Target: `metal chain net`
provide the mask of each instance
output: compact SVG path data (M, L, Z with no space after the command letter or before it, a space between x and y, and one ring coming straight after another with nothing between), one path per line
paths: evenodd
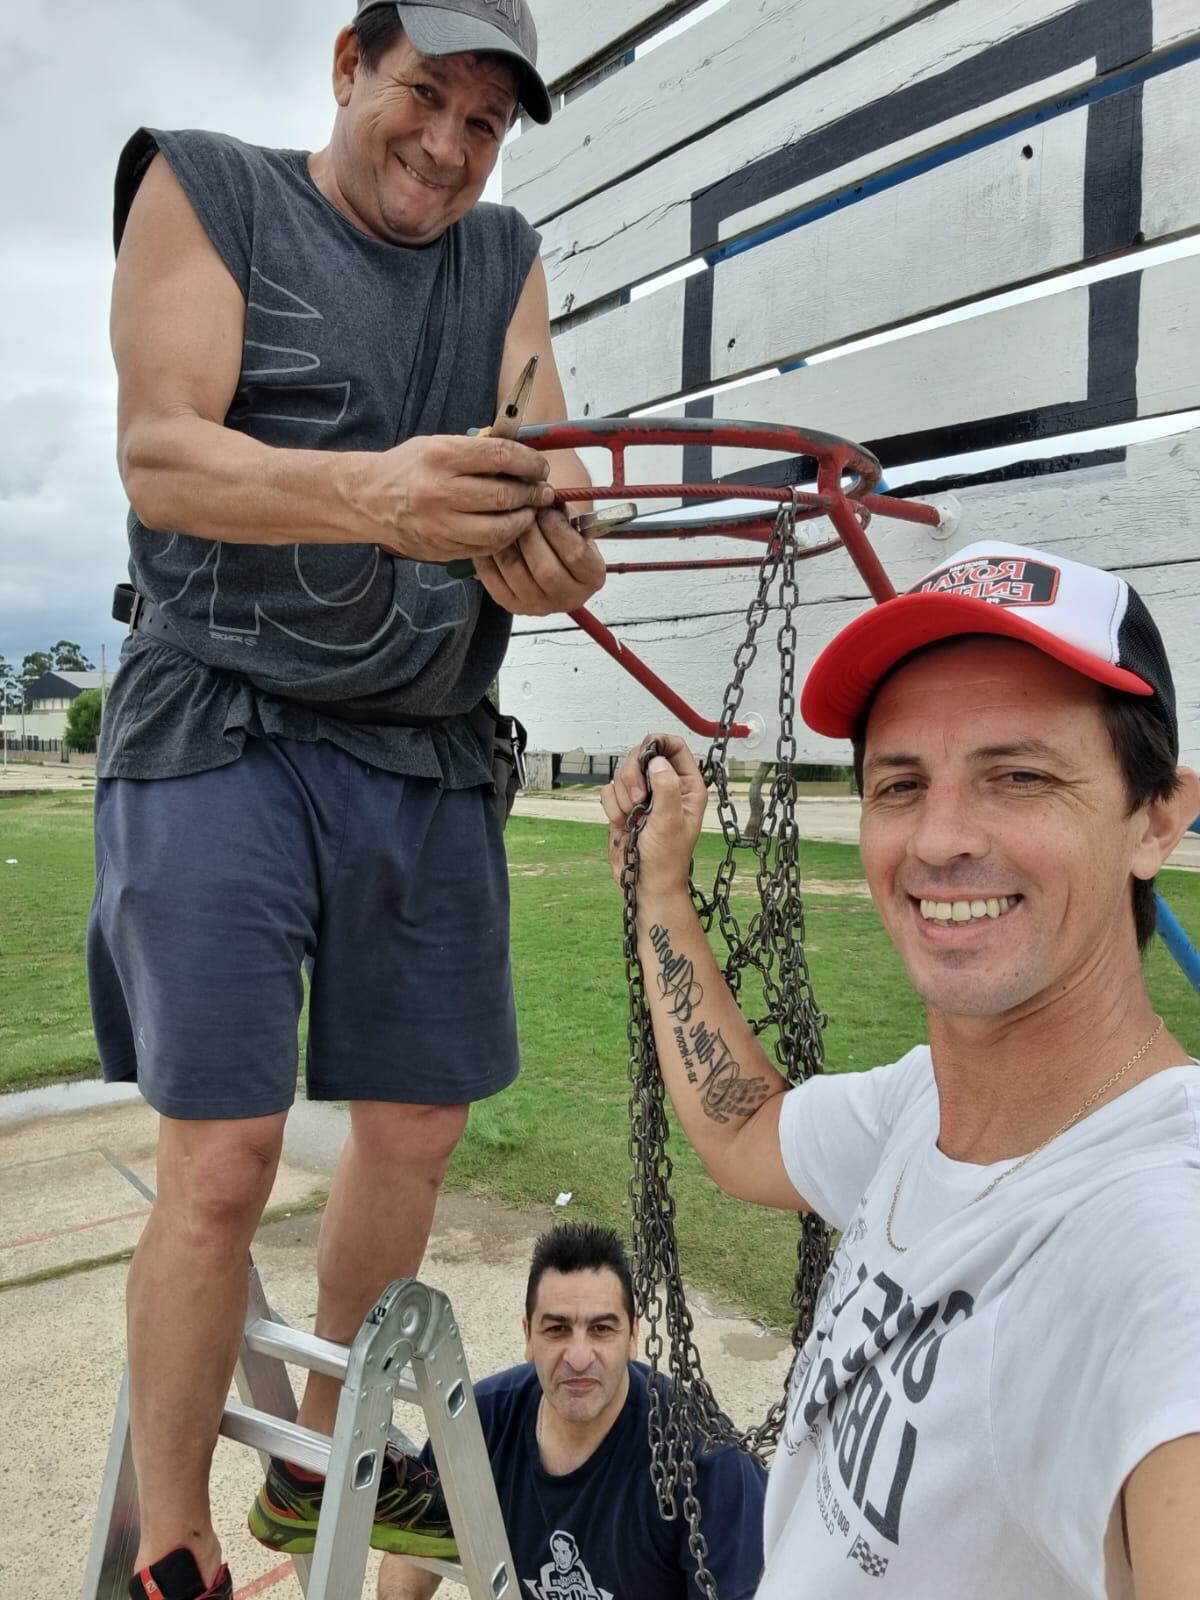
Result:
M724 977L756 1034L762 1036L789 1082L799 1082L823 1070L822 1015L815 1002L806 956L795 801L795 629L797 541L795 507L781 506L724 697L716 734L701 769L716 797L725 849L710 893L689 885L705 933L717 930L724 948ZM645 1333L645 1355L651 1371L649 1433L652 1477L661 1515L671 1521L683 1510L699 1589L710 1600L718 1600L697 1496L696 1448L731 1444L765 1461L775 1446L784 1419L786 1388L760 1424L742 1433L724 1416L703 1371L681 1282L665 1098L637 944L638 838L653 804L652 796L630 814L621 880L624 905L624 953L629 992L631 1219L634 1299ZM743 832L728 788L728 743L772 601L781 618L776 640L779 663L779 732L775 753L775 775L756 835ZM831 1255L828 1229L818 1217L803 1215L794 1290L793 1362L811 1327L816 1298ZM738 897L738 878L753 872L753 889ZM656 1381L664 1366L671 1384Z

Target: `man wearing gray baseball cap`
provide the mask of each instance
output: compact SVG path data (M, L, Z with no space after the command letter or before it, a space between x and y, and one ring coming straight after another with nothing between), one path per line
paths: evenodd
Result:
M604 560L554 506L552 486L587 482L582 463L484 432L535 355L540 361L525 417L532 424L564 417L537 235L514 210L480 201L518 107L545 122L551 109L525 0L365 1L333 44L334 125L327 146L314 152L262 148L216 133L140 129L124 150L117 175L112 339L120 383L119 462L130 505L129 639L104 718L96 802L98 884L87 938L93 1013L105 1078L135 1080L159 1116L157 1199L129 1274L131 1420L142 1538L129 1590L135 1600L219 1600L234 1593L210 1512L207 1476L245 1314L247 1250L271 1189L297 1076L297 1027L308 967L307 1097L350 1102L350 1132L332 1183L318 1254L317 1334L348 1343L386 1283L418 1273L442 1177L473 1102L508 1086L518 1070L506 875L485 696L501 665L514 616L578 608L603 583ZM372 1541L384 1549L450 1557L455 1546L436 1480L407 1456L386 1457ZM324 1482L277 1460L250 1514L254 1535L288 1554L312 1550ZM312 1373L300 1409L304 1426L331 1432L339 1385Z
M422 55L432 58L459 53L492 53L507 57L516 63L521 107L538 123L550 122L551 102L545 85L536 68L537 38L535 23L524 0L389 0L360 0L358 16L372 9L395 9L409 39Z

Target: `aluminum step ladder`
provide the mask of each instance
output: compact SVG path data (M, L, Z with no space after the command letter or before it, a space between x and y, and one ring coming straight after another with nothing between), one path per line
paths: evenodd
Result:
M419 1405L424 1412L459 1550L458 1562L406 1556L429 1571L464 1584L473 1600L517 1600L516 1580L459 1332L447 1296L415 1279L396 1280L384 1291L349 1348L291 1328L269 1308L256 1266L251 1261L247 1319L235 1380L241 1400L227 1402L219 1432L259 1451L265 1465L271 1454L327 1476L315 1547L311 1555L292 1557L306 1600L361 1600L384 1449L389 1439L411 1454L416 1448L392 1422L393 1403L399 1398ZM128 1370L123 1376L82 1592L82 1600L126 1600L139 1538L137 1495L130 1438ZM333 1435L323 1435L297 1425L295 1397L285 1362L344 1380Z

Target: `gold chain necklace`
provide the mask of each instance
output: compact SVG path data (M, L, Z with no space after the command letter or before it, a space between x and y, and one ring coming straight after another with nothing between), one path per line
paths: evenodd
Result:
M1022 1158L996 1176L969 1204L977 1204L991 1194L1000 1183L1021 1169L1049 1145L1081 1120L1100 1098L1118 1083L1144 1056L1153 1045L1165 1023L1160 1015L1150 1035L1124 1065L1089 1095L1078 1109L1065 1123ZM885 1226L886 1240L895 1252L905 1253L909 1247L897 1243L892 1230L898 1198L907 1169L907 1161L902 1168L894 1190Z

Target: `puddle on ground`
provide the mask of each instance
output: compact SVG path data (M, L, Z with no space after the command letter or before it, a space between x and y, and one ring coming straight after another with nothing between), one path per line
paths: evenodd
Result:
M745 1328L725 1333L722 1338L722 1347L727 1354L738 1359L763 1362L773 1361L790 1348L789 1341L781 1336L758 1329Z

